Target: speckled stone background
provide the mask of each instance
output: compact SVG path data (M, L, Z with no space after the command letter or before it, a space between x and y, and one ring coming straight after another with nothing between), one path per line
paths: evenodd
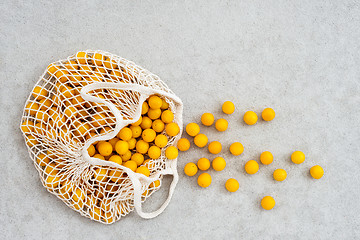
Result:
M304 1L120 1L47 1L3 0L0 4L0 22L1 140L0 235L3 239L360 239L360 234L360 56L360 3L354 0ZM19 127L23 107L31 89L49 63L85 49L102 49L129 59L159 75L184 102L184 123L198 122L202 113L213 112L217 118L224 117L229 120L230 128L224 133L215 132L214 128L201 128L211 139L223 142L227 168L221 172L209 171L213 178L212 186L205 190L197 186L195 177L185 177L182 170L185 164L204 156L212 158L205 149L193 148L179 156L180 181L169 207L157 219L143 220L134 212L120 221L108 226L97 223L81 216L45 190L40 184L39 177L28 155ZM270 150L275 158L273 165L262 166L256 176L245 175L243 168L245 161L252 159L258 160L260 152ZM260 121L254 126L246 126L241 119L246 110L253 110L260 114L264 107L273 107L277 115L273 122ZM146 203L146 210L154 210L165 198L168 185L164 184L163 188ZM241 141L246 148L241 157L233 157L226 151L232 141ZM224 183L230 176L240 181L240 190L232 195L224 189ZM320 180L314 180L309 175L309 168L317 163L323 166L326 175ZM260 201L264 195L272 195L276 201L276 207L270 211L261 210ZM294 149L306 152L307 160L301 165L292 164L289 158ZM221 113L221 102L231 99L236 105L236 112L229 117ZM279 183L272 180L272 171L277 168L284 168L288 173L287 181Z

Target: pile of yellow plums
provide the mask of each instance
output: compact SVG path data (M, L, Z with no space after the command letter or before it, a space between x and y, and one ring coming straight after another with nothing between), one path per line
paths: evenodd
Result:
M135 172L143 174L149 177L150 174L149 165L154 164L150 160L159 158L163 149L165 149L165 156L169 159L175 159L178 155L178 149L174 146L168 146L168 136L172 137L177 135L180 131L179 126L174 122L174 114L169 108L169 104L163 99L156 95L152 95L143 103L142 108L141 116L139 120L121 129L117 135L117 136L110 140L97 142L88 148L88 152L90 156L104 160L115 162L128 168Z
M187 163L184 168L185 175L192 176L196 175L199 170L204 171L208 170L211 166L216 171L220 171L224 170L226 166L226 162L223 157L217 156L211 161L207 158L203 157L198 160L196 164L192 162ZM218 141L213 141L208 144L208 137L204 134L200 132L200 126L196 123L189 123L186 127L186 131L189 136L194 137L194 143L197 147L204 148L207 144L208 151L212 154L219 154L222 150L222 144ZM214 115L210 113L204 113L201 117L201 123L205 126L211 126L215 122L215 126L216 130L221 132L226 131L228 127L228 123L226 119L222 118L215 120ZM199 174L197 181L199 186L205 188L210 186L212 181L211 175L206 172ZM259 169L259 163L254 160L250 160L245 163L244 169L246 173L250 175L257 173ZM229 150L232 155L237 156L241 155L245 149L240 142L234 142L229 146ZM243 117L244 122L249 125L254 125L258 121L258 117L256 113L252 111L247 111ZM225 183L225 188L230 192L236 192L239 188L239 182L233 178L229 178ZM275 200L270 196L266 196L261 200L261 205L264 209L269 210L275 206ZM270 165L273 161L273 156L271 152L267 151L261 153L260 158L260 162L264 165ZM275 111L270 108L265 108L262 112L261 116L264 121L272 121L275 117ZM305 159L305 154L300 151L296 151L292 153L291 158L292 162L296 164L301 164ZM321 166L317 165L310 168L310 173L313 178L319 179L323 176L324 172ZM276 169L273 173L273 178L277 181L284 181L288 175L284 169ZM226 114L232 114L235 110L235 105L229 101L225 101L222 106L222 111ZM183 138L178 141L178 149L181 151L187 151L190 147L190 142L185 138Z
M109 201L112 196L120 194L119 187L127 187L126 174L121 169L95 164L98 166L82 167L82 162L74 162L86 142L95 137L112 132L116 124L116 118L113 113L106 105L97 101L88 101L84 99L82 91L84 87L94 83L119 83L140 84L133 68L132 64L121 63L114 57L100 53L79 52L66 60L50 64L42 77L33 90L29 99L26 104L21 126L27 144L36 159L36 166L40 173L45 187L62 199L74 209L82 211L95 220L99 220L110 223L132 210L130 192L124 201ZM121 113L123 120L127 121L132 120L136 122L123 127L112 140L94 142L87 150L89 156L122 165L137 173L149 177L164 167L163 161L158 161L166 158L171 161L177 158L178 150L174 144L174 137L179 135L180 131L171 101L166 97L159 95L151 95L142 104L140 119L133 119L131 115L136 110L133 106L140 101L140 93L136 91L105 88L90 90L86 95L105 100L115 106ZM142 193L143 198L149 196L152 191L161 185L161 180L154 180Z

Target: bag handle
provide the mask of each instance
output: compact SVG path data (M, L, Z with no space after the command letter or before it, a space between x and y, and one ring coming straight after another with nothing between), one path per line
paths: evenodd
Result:
M138 214L142 217L147 219L156 217L163 212L168 205L171 199L179 179L177 171L177 159L169 160L167 161L171 161L169 167L157 173L154 177L150 177L134 172L130 169L116 163L108 162L105 163L103 160L93 158L88 155L87 149L93 142L111 139L125 126L136 121L130 120L123 120L123 119L118 109L111 103L103 99L90 95L89 92L95 90L107 88L113 89L137 91L142 93L142 94L138 102L142 104L151 94L158 94L173 99L180 106L179 111L179 121L182 122L182 101L178 97L171 93L160 90L152 89L141 85L129 83L115 83L96 83L90 84L82 88L80 92L81 96L84 100L105 104L114 115L116 119L116 123L114 131L102 136L95 137L85 143L82 152L82 156L90 162L94 164L110 166L119 168L126 172L133 184L134 188L134 206ZM167 198L163 204L155 211L146 213L142 211L142 206L141 197L142 195L140 179L145 181L146 183L150 183L160 179L160 175L174 175L169 189L169 193ZM141 114L141 108L139 107L136 112L134 119L138 119ZM177 141L181 135L182 130L182 126L180 126L180 132L177 136L175 141Z
M168 205L171 199L174 192L176 186L178 182L179 178L176 165L177 165L176 161L172 160L169 161L172 161L169 169L166 169L160 173L163 175L173 175L173 178L169 188L169 191L167 199L164 202L158 209L152 212L144 212L142 209L142 204L141 200L142 192L140 191L134 191L134 205L137 212L140 217L147 219L153 218L155 217L162 213ZM140 184L141 188L141 184L138 178L135 179L136 184Z

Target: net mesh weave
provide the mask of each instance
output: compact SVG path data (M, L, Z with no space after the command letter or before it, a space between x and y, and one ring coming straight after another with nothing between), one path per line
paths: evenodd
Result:
M39 174L44 187L63 201L71 208L92 219L104 223L113 223L133 210L135 205L134 192L140 191L141 203L145 200L160 187L163 173L175 174L171 170L171 165L176 167L176 160L170 160L165 157L164 148L159 158L150 160L147 165L150 171L149 178L132 173L125 167L103 160L91 158L87 152L87 147L96 141L109 139L116 135L119 130L128 124L139 120L142 104L147 97L152 94L157 94L164 98L169 105L169 109L174 113L174 122L180 126L180 133L174 137L168 136L168 146L174 145L182 133L182 103L160 78L146 70L127 60L107 52L87 50L50 64L37 83L28 99L23 113L21 127L31 157ZM140 182L140 190L133 184L135 180Z

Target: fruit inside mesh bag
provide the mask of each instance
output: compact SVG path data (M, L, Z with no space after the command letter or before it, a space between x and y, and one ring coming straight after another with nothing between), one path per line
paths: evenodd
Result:
M65 202L69 207L94 220L104 223L113 223L135 209L143 218L152 218L161 213L168 205L178 180L176 167L178 151L175 145L182 133L182 102L157 76L127 60L106 52L89 50L80 52L63 60L50 64L35 86L26 103L22 118L21 127L30 154L43 184L47 189ZM173 181L170 187L169 196L158 210L148 213L142 212L142 203L161 186L162 175L173 175Z

